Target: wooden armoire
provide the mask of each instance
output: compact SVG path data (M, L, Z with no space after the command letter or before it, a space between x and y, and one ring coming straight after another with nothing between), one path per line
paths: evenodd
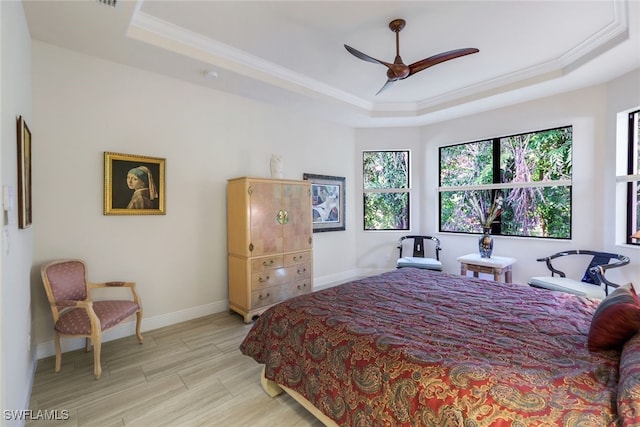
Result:
M248 323L271 306L286 299L312 290L312 244L311 183L307 181L242 177L229 180L227 188L228 284L230 309L244 316L244 321Z

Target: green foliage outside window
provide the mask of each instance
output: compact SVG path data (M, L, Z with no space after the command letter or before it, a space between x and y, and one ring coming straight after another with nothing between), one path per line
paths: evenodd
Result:
M409 151L365 151L363 155L364 219L364 230L409 230Z
M628 144L627 142L628 151L627 188L627 230L626 235L628 236L626 242L630 244L640 245L640 239L629 237L640 229L640 181L637 180L640 173L640 110L629 113L628 118Z
M546 237L566 239L571 238L571 187L570 183L572 172L572 127L560 128L440 148L440 186L450 188L440 193L440 230L456 232L481 232L481 226L474 217L469 202L472 197L482 199L490 205L496 192L501 192L504 201L502 213L492 228L492 234ZM484 185L492 188L483 189Z

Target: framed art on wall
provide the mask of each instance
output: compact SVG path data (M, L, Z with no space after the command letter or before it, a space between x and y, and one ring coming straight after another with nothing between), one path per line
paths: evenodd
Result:
M313 232L340 231L345 230L345 178L325 175L317 175L304 173L302 179L311 181L312 203Z
M24 229L30 227L32 223L32 188L31 155L32 136L28 126L21 115L17 120L17 143L18 165L18 212L19 228Z
M109 152L104 152L104 215L165 215L165 200L166 196L165 183L165 168L166 160L162 158Z

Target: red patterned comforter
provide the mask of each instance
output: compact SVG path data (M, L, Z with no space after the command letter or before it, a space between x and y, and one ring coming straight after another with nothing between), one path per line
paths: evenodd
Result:
M259 318L240 347L243 353L266 365L266 377L297 391L331 419L344 426L588 426L631 425L640 421L638 352L640 340L636 339L636 351L628 350L636 362L627 369L636 376L629 379L630 390L618 391L619 351L591 352L586 345L591 318L598 302L576 296L411 268L404 268L291 299L271 308ZM625 411L628 421L618 417L617 395L627 396Z

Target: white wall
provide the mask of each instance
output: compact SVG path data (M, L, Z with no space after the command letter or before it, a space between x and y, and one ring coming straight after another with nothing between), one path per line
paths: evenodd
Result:
M495 236L494 241L494 254L518 258L513 274L514 282L526 283L531 276L547 274L546 266L535 259L566 249L585 249L606 250L625 254L632 259L631 266L612 272L611 278L623 282L636 281L640 270L640 254L636 248L615 245L613 236L615 172L615 112L640 105L639 70L607 84L428 126L422 127L416 137L416 130L358 130L356 134L356 163L363 149L408 148L413 150L413 184L412 231L436 235L442 242L441 258L445 271L452 273L460 272L456 257L478 251L478 236L438 232L438 147L492 137L569 125L573 125L573 210L572 239L568 241ZM395 261L395 242L400 235L409 233L385 232L368 233L360 231L357 236L358 266L365 269L392 269ZM583 259L574 265L577 270L584 270Z
M33 254L33 235L36 227L19 231L17 223L17 199L9 213L2 213L2 231L0 239L0 266L1 359L0 376L2 380L2 410L20 410L27 409L35 362L30 340L32 323L31 316L31 301L29 281ZM33 123L31 80L31 43L22 2L4 2L0 3L1 78L0 82L1 94L1 125L0 172L2 186L10 187L15 191L17 187L17 167L16 118L21 115L29 125ZM0 425L22 425L17 419L6 419L3 411ZM38 134L34 132L33 141L36 146L41 142Z
M240 175L268 176L271 153L284 155L285 178L301 178L304 172L347 177L347 231L314 234L314 278L320 287L355 276L393 269L396 255L395 241L405 232L363 232L362 227L362 149L411 149L413 158L412 178L414 201L411 207L412 232L435 233L443 242L442 260L446 271L457 273L459 266L455 260L458 255L477 251L477 236L437 233L437 198L438 146L570 124L574 126L574 207L573 239L569 242L540 239L496 237L494 253L515 256L514 281L521 282L546 270L535 258L568 248L591 248L621 251L632 257L633 264L625 270L623 280L632 280L639 268L636 248L615 247L609 231L612 208L603 202L614 186L610 173L614 147L610 128L616 108L640 103L639 95L622 87L621 79L599 86L421 128L383 129L353 129L314 120L284 110L33 41L33 116L31 123L36 143L34 158L34 255L31 282L33 296L35 337L39 356L51 354L51 322L39 275L39 267L50 258L80 257L88 261L91 280L127 279L137 281L145 308L145 330L227 308L226 267L225 181ZM102 216L103 156L104 150L167 158L167 216ZM637 79L638 72L626 78Z
M429 171L422 166L423 152L423 145L420 140L420 128L377 128L375 129L357 129L356 137L354 167L357 172L356 181L356 189L359 198L356 215L357 220L357 264L362 275L368 275L394 268L399 254L395 244L401 236L419 232L427 235L436 231L424 223L423 219L425 211L434 209L425 200L425 205L415 202L421 199L421 190L424 186L425 175ZM363 231L363 201L362 152L369 150L410 150L410 182L411 186L410 201L410 222L412 229L408 231Z
M620 77L607 85L606 111L606 131L603 142L606 149L600 152L603 160L602 167L605 173L605 185L608 191L605 191L603 201L605 222L603 229L606 247L613 248L617 245L628 252L630 247L623 245L626 241L626 210L622 208L611 210L611 206L622 207L626 206L626 183L616 184L615 179L616 175L626 175L627 163L627 150L628 138L626 131L628 124L628 113L640 109L640 69ZM625 253L628 257L638 256L636 249L631 249L630 253Z
M184 82L102 60L33 41L34 135L38 135L34 156L34 221L36 225L33 284L36 339L40 356L51 354L52 326L38 270L43 263L56 258L79 257L88 262L90 280L131 280L136 282L144 305L143 329L148 329L227 309L226 220L226 180L238 176L268 176L271 153L283 155L284 179L301 179L304 172L347 177L347 231L314 234L314 274L317 286L354 275L355 249L353 210L353 129L313 120L283 110ZM106 151L166 158L166 216L103 216L103 155Z

